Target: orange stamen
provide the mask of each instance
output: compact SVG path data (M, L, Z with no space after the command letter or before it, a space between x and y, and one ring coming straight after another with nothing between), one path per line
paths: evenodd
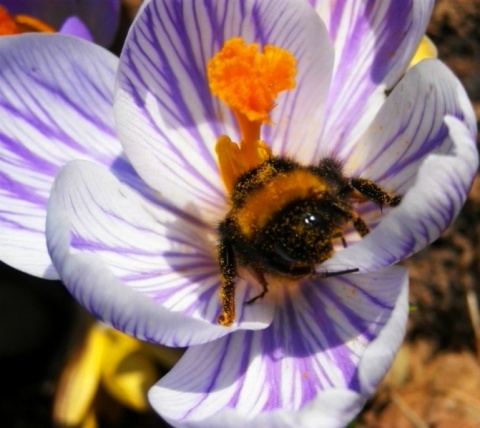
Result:
M4 7L0 5L0 36L20 34L30 32L55 32L54 28L43 21L27 15L16 15L12 17Z
M258 52L258 45L254 43L248 45L240 38L234 38L227 41L219 52L211 58L207 66L207 73L212 94L217 96L231 108L246 116L249 121L257 121L269 123L269 113L274 104L274 100L281 91L294 88L295 59L289 52L276 46L266 45L262 52Z
M15 21L8 13L5 7L1 6L0 7L0 35L8 35L19 34L20 32L17 25Z
M208 61L207 68L207 75L210 89L213 95L218 96L234 113L240 130L241 140L239 145L235 144L227 136L222 136L218 139L216 149L220 166L220 173L227 189L230 192L235 181L241 173L261 163L271 155L271 150L260 138L260 128L263 123L271 124L269 114L280 91L295 88L295 58L287 50L271 45L264 46L263 51L259 53L257 44L253 43L248 45L240 38L233 38L226 41L221 50Z
M32 32L52 33L56 31L54 28L48 24L36 18L32 17L28 15L17 15L14 17L19 28L21 33Z

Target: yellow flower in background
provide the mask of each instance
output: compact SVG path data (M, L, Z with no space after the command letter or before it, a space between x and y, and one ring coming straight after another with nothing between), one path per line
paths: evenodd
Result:
M421 40L413 57L410 63L410 67L414 66L420 61L424 59L433 58L438 58L438 53L437 49L435 45L429 37L425 35Z
M99 388L103 388L111 398L127 408L137 412L146 412L149 408L146 393L159 377L158 366L171 367L181 357L182 351L151 345L132 338L101 323L97 322L89 326L85 334L68 358L60 377L56 390L54 401L53 418L54 423L60 426L94 428L98 426L95 411L95 400L98 394Z

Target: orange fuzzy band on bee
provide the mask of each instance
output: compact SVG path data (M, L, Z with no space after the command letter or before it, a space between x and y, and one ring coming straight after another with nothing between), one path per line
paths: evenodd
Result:
M274 177L266 183L263 181L263 177L258 177L263 186L250 195L242 206L232 211L232 217L234 217L243 235L249 237L258 230L262 228L276 212L290 202L295 199L314 197L328 189L322 179L310 171L302 170L295 170L289 172L283 173ZM264 176L269 174L267 171Z

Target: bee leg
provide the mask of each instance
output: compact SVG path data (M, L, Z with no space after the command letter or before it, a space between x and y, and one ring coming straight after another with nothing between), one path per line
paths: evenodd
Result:
M369 233L369 228L363 220L357 213L353 212L351 214L352 218L352 222L354 227L360 236L363 237Z
M350 180L351 186L359 192L363 196L379 205L381 207L385 205L392 207L399 205L401 201L401 195L396 195L392 196L380 186L374 182L370 180L358 177L359 178L351 178Z
M342 233L338 233L338 234L333 235L333 238L339 238L341 240L342 244L342 245L345 249L348 246L344 236ZM349 217L350 219L350 216Z
M331 271L315 272L313 276L313 277L322 278L327 278L342 275L359 272L358 271L360 270L357 268L347 268L349 269L345 269L337 271Z
M366 224L360 216L353 210L347 208L337 204L334 206L350 221L351 221L354 227L361 237L363 237L368 234L370 230ZM341 235L342 242L345 248L347 245L343 235Z
M217 320L220 325L225 326L230 326L235 319L235 285L233 280L236 276L235 258L233 248L227 243L221 242L217 248L218 260L223 280L220 292L220 298L222 310Z
M258 271L254 271L257 278L262 286L262 292L245 302L244 304L248 305L254 303L255 301L264 297L268 291L268 284L262 272Z

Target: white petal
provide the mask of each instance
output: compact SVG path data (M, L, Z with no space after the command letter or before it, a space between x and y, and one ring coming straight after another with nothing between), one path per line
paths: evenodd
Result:
M47 243L54 264L66 286L79 301L98 317L117 328L141 338L171 346L186 346L205 342L227 334L236 329L251 329L264 328L269 325L273 316L272 307L266 304L246 306L242 304L252 290L243 283L239 283L237 289L237 323L230 328L219 326L216 321L220 311L218 293L220 285L220 275L215 256L216 236L213 226L201 223L196 216L196 207L191 207L188 213L170 209L159 200L151 202L121 183L108 171L89 162L76 161L66 165L57 176L49 202L47 221Z
M149 398L155 409L168 421L176 426L213 426L234 427L239 425L253 426L311 427L315 426L344 427L360 411L372 389L382 378L391 362L402 340L408 311L407 296L408 276L403 268L394 267L374 274L337 277L326 281L305 283L297 296L286 296L285 307L280 309L269 329L252 332L238 332L209 344L191 347L173 369L150 391Z
M143 179L172 203L181 208L193 202L201 208L201 216L218 221L226 212L225 193L219 175L214 149L217 138L224 133L237 142L239 135L231 112L211 95L206 78L206 63L221 47L228 38L240 36L248 42L271 43L290 50L298 61L298 84L295 90L280 96L272 116L275 126L269 131L265 131L265 137L276 151L294 153L300 158L310 158L312 150L310 135L316 135L319 128L303 121L306 113L318 119L330 78L333 58L329 40L319 18L306 3L275 0L233 2L217 1L203 2L188 0L180 2L163 0L149 2L138 16L127 39L121 60L115 106L119 135L129 158Z
M121 154L122 149L114 133L112 104L114 77L118 59L98 46L62 35L28 35L0 38L0 234L0 259L10 265L33 275L49 278L58 278L47 252L44 233L47 197L56 172L60 166L72 159L90 159L110 167Z
M409 71L393 92L371 126L349 154L345 169L349 175L360 174L377 182L388 189L404 195L401 204L385 216L371 233L356 244L336 253L333 258L322 264L321 270L339 266L346 268L357 268L361 271L373 271L397 262L427 245L439 236L455 218L463 204L478 166L478 156L475 144L476 134L475 117L466 93L458 80L448 68L437 60L424 60Z
M355 143L359 134L363 133L382 105L385 99L385 90L390 90L395 85L407 68L421 38L425 33L433 5L433 0L403 0L381 1L335 0L331 1L312 1L313 5L324 20L335 47L335 67L326 110L326 120L321 147L321 154L336 155L341 149L346 148Z
M333 267L356 268L362 271L373 271L397 262L418 251L437 238L454 219L464 203L478 164L478 155L475 149L471 133L458 118L447 116L445 122L449 129L448 140L452 145L452 152L446 155L436 154L428 156L421 166L416 176L416 181L404 197L401 204L387 215L370 234L348 248L337 253L330 259L321 265L321 269L328 269Z

